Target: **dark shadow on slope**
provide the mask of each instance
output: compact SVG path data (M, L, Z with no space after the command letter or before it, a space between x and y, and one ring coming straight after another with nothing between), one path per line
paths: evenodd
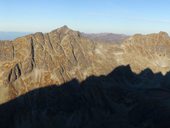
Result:
M0 128L170 128L170 73L168 73L164 76L160 73L155 74L149 69L144 70L138 75L132 72L129 66L120 66L114 70L106 76L94 77L96 76L91 76L81 83L80 84L77 80L73 80L58 87L55 85L51 85L47 87L41 88L34 90L11 101L7 103L0 105Z

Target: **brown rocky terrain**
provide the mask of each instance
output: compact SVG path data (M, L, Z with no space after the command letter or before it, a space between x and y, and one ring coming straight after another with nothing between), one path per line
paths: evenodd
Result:
M112 63L108 62L112 59L112 56L108 56L108 52L112 49L107 46L110 49L103 49L103 45L97 44L91 40L81 36L79 32L71 30L66 25L49 33L44 34L39 32L34 34L19 38L18 38L13 41L1 41L0 54L0 70L1 68L0 77L0 86L3 93L1 93L1 102L6 101L12 98L20 95L31 90L51 84L55 84L59 85L74 78L76 78L81 81L93 74L96 75L105 74L110 72L115 64L113 59ZM107 66L104 65L107 64Z
M80 81L85 80L89 76L94 75L99 76L108 74L111 70L120 65L125 65L129 64L134 72L140 72L146 68L150 68L154 72L160 72L165 73L170 70L169 50L170 44L170 39L167 33L161 32L157 34L143 35L135 35L127 39L120 45L113 44L107 43L99 43L95 41L82 36L80 32L71 30L66 25L49 33L44 34L39 32L37 33L18 38L12 41L0 41L0 84L1 96L0 103L5 102L29 91L34 89L52 84L59 85L68 81L74 78L78 79Z
M139 72L145 68L147 67L148 68L152 69L153 72L161 72L164 74L168 71L170 70L170 57L169 53L170 47L170 38L167 33L163 32L161 32L157 34L141 35L135 35L126 40L121 47L123 50L124 51L123 56L124 56L123 63L125 63L130 64L132 68L135 72Z

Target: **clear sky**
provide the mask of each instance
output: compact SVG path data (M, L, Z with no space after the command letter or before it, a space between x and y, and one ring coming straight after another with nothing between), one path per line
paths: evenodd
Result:
M6 31L29 32L34 32L38 31L47 32L59 27L66 25L73 29L85 32L104 32L123 33L127 34L142 33L150 33L154 32L165 31L170 33L170 0L0 0L0 31Z

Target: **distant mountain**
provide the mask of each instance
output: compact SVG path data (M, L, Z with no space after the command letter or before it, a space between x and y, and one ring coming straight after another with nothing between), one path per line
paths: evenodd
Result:
M83 36L91 39L98 42L113 43L121 43L122 42L130 36L122 34L107 33L90 33L92 34L86 33L82 33Z
M1 32L0 30L0 40L11 40L15 39L19 37L25 36L26 35L30 33L28 32Z

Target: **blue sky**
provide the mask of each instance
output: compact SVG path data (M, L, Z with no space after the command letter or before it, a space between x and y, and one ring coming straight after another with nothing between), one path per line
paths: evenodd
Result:
M142 33L150 33L154 32L165 31L170 33L170 0L0 0L0 31L6 31L29 32L34 32L38 31L47 32L59 27L66 25L73 29L85 32L104 32L123 33L127 34Z

